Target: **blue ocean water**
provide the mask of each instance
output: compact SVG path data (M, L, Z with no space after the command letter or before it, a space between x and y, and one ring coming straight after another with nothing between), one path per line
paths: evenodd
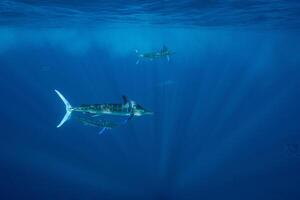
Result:
M1 93L0 134L0 199L189 199L273 199L300 199L300 119L299 115L300 109L300 1L260 0L154 1L149 0L135 1L57 0L49 1L18 0L13 1L1 0L0 5L0 89ZM155 114L151 116L135 117L124 126L107 131L100 136L98 127L85 126L72 118L60 128L55 128L65 114L65 107L53 90L60 90L73 106L92 103L122 103L122 95L126 95ZM142 60L137 64L136 48L141 52L159 51L164 45L176 53L169 59Z

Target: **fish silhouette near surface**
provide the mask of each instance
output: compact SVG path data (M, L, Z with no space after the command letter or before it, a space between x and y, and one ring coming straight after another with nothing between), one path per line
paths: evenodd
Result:
M163 47L160 51L144 53L139 53L139 51L137 50L135 50L137 54L138 58L136 62L136 64L139 64L141 59L147 59L152 61L152 60L161 58L165 58L169 61L168 62L170 61L170 56L174 54L175 53L171 51L165 46L163 46Z

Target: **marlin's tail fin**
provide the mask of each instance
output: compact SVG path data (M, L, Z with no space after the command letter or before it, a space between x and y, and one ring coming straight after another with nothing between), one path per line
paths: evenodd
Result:
M136 55L137 53L138 58L136 62L136 64L139 64L140 60L140 55L138 50L136 48L135 51Z
M72 110L72 106L70 104L62 94L57 90L54 91L57 93L57 94L61 99L64 103L65 105L66 110L66 114L65 115L61 121L57 126L57 128L61 127L71 116Z

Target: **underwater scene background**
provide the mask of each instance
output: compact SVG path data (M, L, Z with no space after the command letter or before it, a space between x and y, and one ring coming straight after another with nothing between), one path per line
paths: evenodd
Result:
M300 200L300 114L300 1L266 0L155 1L148 0L136 1L95 1L91 0L15 1L0 0L0 89L1 93L0 132L0 199L227 199L285 199ZM66 112L64 105L53 90L58 89L73 106L100 103L123 103L122 94L127 96L155 114L135 117L126 124L99 135L99 128L84 125L71 117L61 128L55 128ZM164 45L174 53L168 62L167 58L143 59L136 65L138 57L135 51L144 52L159 52ZM109 120L115 117L102 117Z

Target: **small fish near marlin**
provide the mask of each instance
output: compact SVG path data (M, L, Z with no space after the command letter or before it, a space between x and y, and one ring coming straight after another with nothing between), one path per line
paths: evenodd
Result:
M68 101L58 90L54 90L63 102L64 102L65 106L66 112L63 118L59 124L58 123L57 128L61 127L65 122L69 120L73 112L81 113L86 114L93 114L93 117L96 117L102 115L127 116L128 118L122 123L124 124L131 120L132 118L136 116L153 115L153 112L151 112L145 109L134 101L130 100L125 96L122 96L123 100L123 103L119 104L108 103L102 104L83 104L79 106L75 107L72 107L70 103ZM86 124L93 124L99 127L101 127L101 126L106 129L103 130L110 129L113 127L106 126L101 122L97 122L81 118L82 119L80 120ZM109 121L104 122L108 124Z
M137 53L138 58L136 62L136 64L139 64L140 63L140 59L147 59L151 61L155 59L164 58L165 58L169 61L168 62L170 61L170 56L174 54L175 54L175 53L171 51L165 46L163 46L163 47L160 51L144 53L139 53L139 51L137 50L134 51Z
M101 134L106 130L110 130L118 127L126 123L127 121L125 120L122 124L120 123L116 123L108 120L98 119L93 118L85 116L77 117L76 115L76 120L82 123L87 126L90 126L100 128L99 134Z

